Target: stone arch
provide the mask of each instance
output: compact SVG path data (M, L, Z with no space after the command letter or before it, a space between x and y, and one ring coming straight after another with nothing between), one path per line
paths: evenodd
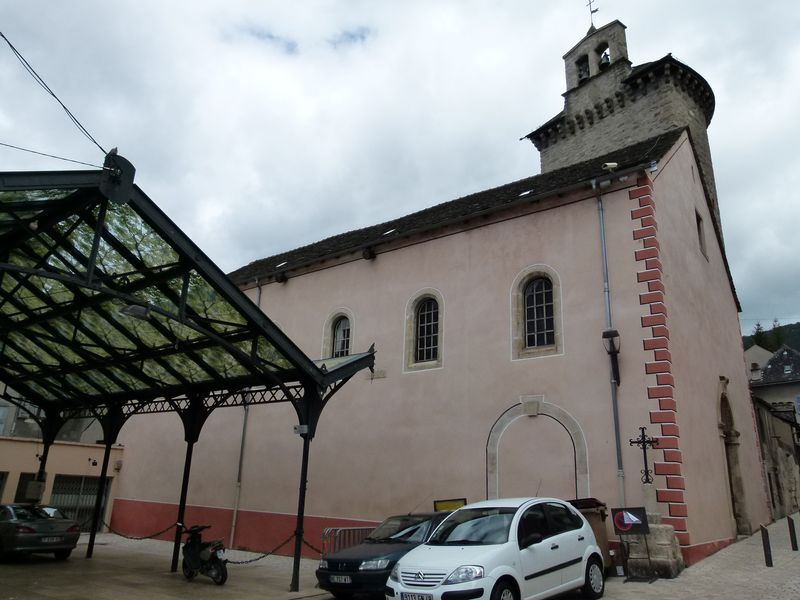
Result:
M498 498L500 486L498 462L499 445L502 435L515 420L524 417L536 417L543 416L551 418L560 424L570 436L574 451L575 479L575 493L577 498L590 497L590 491L588 465L588 449L583 431L576 419L568 412L559 406L546 402L543 396L520 396L520 402L512 406L502 413L493 425L488 437L486 447L486 499Z

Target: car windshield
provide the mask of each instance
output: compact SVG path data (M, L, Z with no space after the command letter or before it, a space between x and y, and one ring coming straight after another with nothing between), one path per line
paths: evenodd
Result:
M510 525L517 508L507 507L484 507L458 510L445 520L435 532L429 541L428 545L484 545L501 544L508 541Z
M17 506L13 508L16 519L24 521L39 519L45 519L52 517L40 507L36 506Z
M402 516L396 516L388 518L369 534L365 541L369 542L414 543L421 543L425 540L430 530L432 519L431 515L406 515Z

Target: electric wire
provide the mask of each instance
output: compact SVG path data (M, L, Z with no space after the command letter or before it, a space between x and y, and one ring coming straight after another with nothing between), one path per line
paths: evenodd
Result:
M37 151L2 142L0 142L0 146L2 146L30 153L64 161L108 170L108 167L71 159Z
M0 36L8 45L13 53L26 70L37 83L51 96L56 100L79 130L85 136L99 148L105 156L108 152L102 147L59 98L39 75L22 55L14 46L6 36L0 30Z

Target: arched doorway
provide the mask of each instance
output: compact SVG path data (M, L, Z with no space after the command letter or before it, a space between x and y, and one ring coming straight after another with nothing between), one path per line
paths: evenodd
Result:
M726 393L723 392L720 397L720 422L719 426L724 445L727 470L732 510L736 525L736 535L750 535L752 531L746 515L744 487L738 453L740 433L735 429L732 410Z
M583 431L574 417L561 407L544 401L544 396L525 396L520 398L520 402L512 406L502 413L494 424L489 434L486 449L486 471L487 499L498 498L501 490L500 473L500 442L503 435L515 421L524 417L531 418L541 418L552 422L567 434L571 443L572 459L572 469L574 473L574 484L571 488L576 498L589 497L588 452Z

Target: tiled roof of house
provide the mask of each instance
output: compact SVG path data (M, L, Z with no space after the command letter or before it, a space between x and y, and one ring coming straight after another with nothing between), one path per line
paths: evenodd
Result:
M616 162L618 172L659 159L673 146L684 130L680 128L593 159L446 202L387 222L337 235L306 246L255 261L230 273L229 277L237 284L241 285L259 279L263 280L295 268L303 267L331 258L349 253L379 248L382 244L500 210L520 203L538 200L608 174L602 167L603 163Z
M771 385L783 383L795 383L800 382L800 352L784 344L779 350L775 352L771 358L762 369L762 379L758 382L753 382L753 387L757 387L760 385Z

